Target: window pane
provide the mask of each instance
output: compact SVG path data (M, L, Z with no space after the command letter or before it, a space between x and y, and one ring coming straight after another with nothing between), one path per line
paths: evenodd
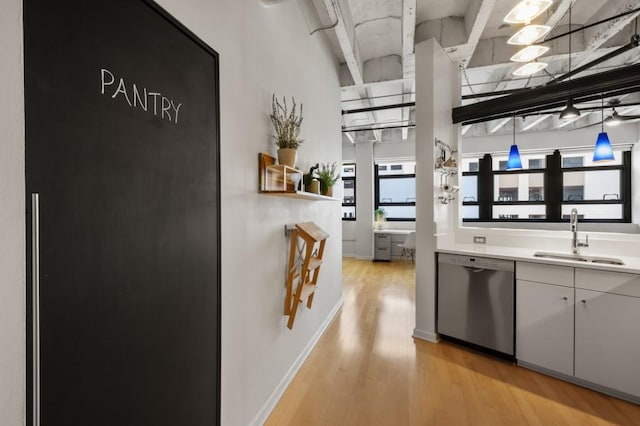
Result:
M514 173L506 175L498 175L494 176L494 201L502 202L527 201L544 202L544 173Z
M343 164L342 169L342 177L355 177L355 164Z
M595 171L575 172L565 172L563 175L563 201L593 200L621 200L620 181L620 170L593 170Z
M342 215L343 219L355 219L355 207L347 206L343 206L342 209Z
M387 213L387 218L400 219L415 219L415 206L384 206L384 208Z
M507 206L493 205L493 219L544 219L546 216L546 207L543 205L515 205Z
M569 219L571 210L575 207L578 211L578 215L579 219L623 219L623 214L622 205L618 204L585 205L583 204L579 205L563 204L562 209L562 215L563 219Z
M546 160L545 154L540 153L528 154L520 152L520 155L522 163L523 169L534 169L545 168ZM492 164L493 170L506 170L506 166L508 158L508 155L498 155L493 158Z
M462 171L471 172L475 172L479 171L479 160L476 158L464 158L460 161L462 161L461 168Z
M409 177L407 178L386 178L388 179L380 178L379 181L379 203L385 203L414 202L416 201L415 188L415 177Z
M571 167L584 167L604 165L602 163L593 163L593 151L592 150L579 153L570 153L562 154L562 167L566 168ZM614 153L614 160L608 161L604 164L607 165L622 165L622 151L616 150Z
M352 179L347 179L343 180L344 189L343 194L343 203L346 204L354 204L355 202L355 181Z
M462 202L478 202L478 190L477 186L478 178L477 176L462 176L462 189L461 187L462 194Z
M479 207L477 206L462 206L462 215L463 219L478 219L479 217Z
M378 171L379 175L388 175L411 174L415 174L415 162L395 162L391 163L378 163Z

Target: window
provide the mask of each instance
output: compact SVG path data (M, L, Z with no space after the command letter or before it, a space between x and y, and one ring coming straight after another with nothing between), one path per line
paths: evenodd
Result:
M471 171L467 164L473 164L472 160L463 161L462 194L462 216L464 221L516 221L526 220L555 222L566 221L572 208L577 208L582 220L596 222L631 222L631 152L615 151L616 161L604 165L592 164L590 152L562 156L558 150L554 154L541 158L538 153L536 158L528 158L523 154L523 164L527 164L528 168L515 171L502 170L506 164L504 158L493 158L488 154L479 161L478 171Z
M356 221L356 165L352 163L345 163L342 167L343 196L342 209L342 220L352 221Z
M392 221L415 221L415 203L416 199L415 178L415 162L395 162L397 163L377 164L375 167L375 208L383 208L387 214L387 220Z

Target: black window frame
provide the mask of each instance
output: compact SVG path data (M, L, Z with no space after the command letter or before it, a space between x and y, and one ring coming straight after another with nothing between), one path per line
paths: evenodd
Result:
M380 179L388 179L413 178L415 181L416 173L390 174L379 175L379 165L374 163L374 209L383 208L387 206L392 207L399 206L406 207L415 206L417 202L380 202ZM386 217L386 221L397 222L416 222L415 214L413 218L402 218Z
M558 149L552 154L546 156L545 167L540 169L500 170L493 170L491 154L486 154L479 161L479 172L463 172L462 176L477 176L478 200L474 202L466 201L461 202L463 206L478 206L478 218L462 218L463 223L484 222L544 222L549 223L568 222L567 218L562 218L562 208L564 204L579 205L592 205L615 204L622 205L622 219L580 219L586 223L632 223L631 178L631 151L622 151L622 164L573 167L562 167L562 157ZM600 171L598 170L620 170L620 198L616 200L564 200L563 193L563 180L564 173L577 172ZM544 173L544 195L542 201L494 201L494 177L498 175L513 174L535 174ZM507 205L545 205L546 218L493 218L493 207Z
M342 207L352 207L355 209L357 201L356 196L356 184L357 172L356 163L350 163L343 163L342 165L343 169L346 166L353 166L354 170L354 176L346 177L342 176L343 188L343 194ZM344 203L344 181L352 181L353 183L354 192L353 199L353 203ZM353 217L342 217L342 221L357 221L357 216L355 212Z

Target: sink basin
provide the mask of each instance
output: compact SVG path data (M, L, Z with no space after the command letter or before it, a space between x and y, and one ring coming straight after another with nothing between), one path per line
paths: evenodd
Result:
M556 253L544 252L538 252L534 253L535 257L547 258L561 260L567 260L584 262L588 262L587 257L579 255L569 254Z
M593 256L586 256L575 254L554 253L550 252L537 252L533 254L536 257L553 259L560 260L565 260L583 262L587 262L600 264L619 265L625 265L620 259L614 258L603 257Z

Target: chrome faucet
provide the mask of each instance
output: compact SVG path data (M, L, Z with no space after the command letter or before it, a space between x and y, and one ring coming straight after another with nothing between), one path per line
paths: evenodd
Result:
M580 242L578 238L578 212L576 208L572 208L570 216L570 229L572 233L572 254L579 254L579 247L589 247L588 240L588 236L587 234L585 242Z

